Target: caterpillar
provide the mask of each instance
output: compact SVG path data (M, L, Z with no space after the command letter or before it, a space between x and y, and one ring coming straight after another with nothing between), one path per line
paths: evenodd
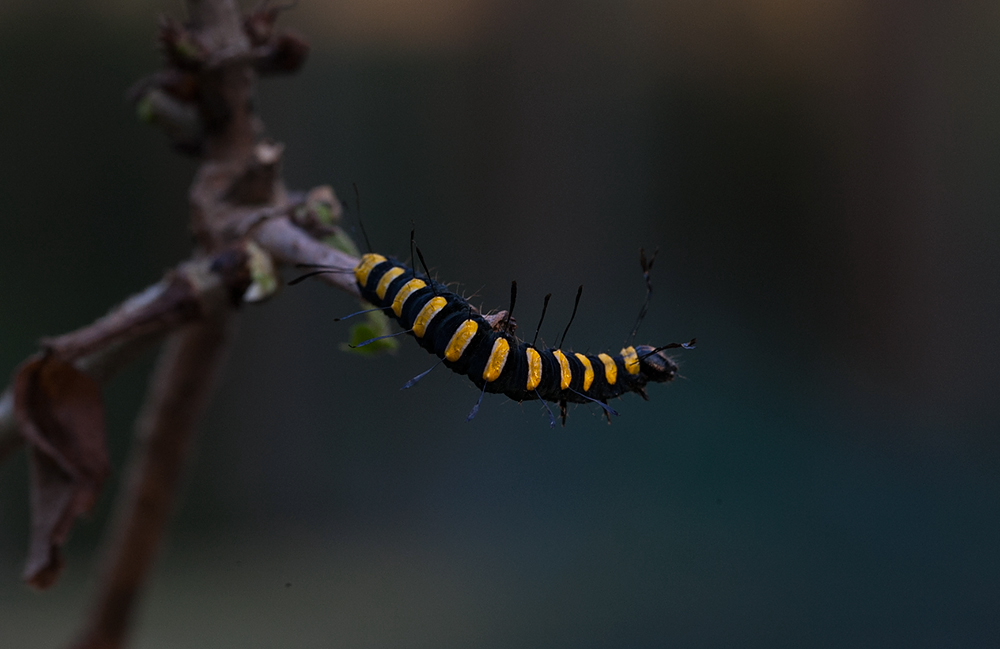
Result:
M664 351L673 348L694 349L695 340L658 347L628 343L617 355L576 353L556 347L541 349L514 336L516 324L512 317L516 293L516 283L512 283L510 308L493 315L484 315L466 300L429 276L420 277L413 268L380 254L363 254L353 272L362 297L391 317L426 350L436 356L452 371L469 377L482 392L468 419L474 417L486 392L502 394L518 402L540 400L548 411L551 425L555 426L555 418L545 401L559 404L563 426L566 425L568 403L597 403L603 408L609 422L614 411L606 402L633 391L648 400L646 387L649 382L667 383L677 376L678 366ZM647 299L636 324L636 329L645 314L651 290L649 270L653 264L641 255L648 290ZM432 370L427 370L403 387L409 387ZM578 306L583 286L575 298Z

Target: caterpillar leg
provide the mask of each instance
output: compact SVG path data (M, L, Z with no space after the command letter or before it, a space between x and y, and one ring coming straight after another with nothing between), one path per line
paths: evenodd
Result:
M574 393L584 398L601 406L605 413L609 418L609 424L610 422L610 415L619 416L619 413L609 406L606 401L595 399L576 390L570 389Z
M556 428L556 420L554 415L551 409L548 405L546 401L540 395L536 389L535 393L547 412L549 416L550 422L550 428Z
M357 345L347 345L351 348L354 349L366 346L379 340L390 338L398 336L409 333L412 333L412 329L408 330L390 334L384 335L369 339L360 343Z
M467 418L467 422L471 421L477 414L486 391L486 383L484 383L483 389L479 398Z
M377 308L367 309L355 312L345 316L337 317L332 320L335 322L339 322L356 316L374 312L377 311L381 311L385 312L390 307L375 307Z
M319 267L323 269L308 272L288 282L289 287L290 286L296 285L312 277L323 274L340 273L353 273L355 269L342 269L317 265L301 264L296 267Z
M441 364L442 361L440 361L434 365L430 368L409 380L401 389L402 390L408 389L414 385Z

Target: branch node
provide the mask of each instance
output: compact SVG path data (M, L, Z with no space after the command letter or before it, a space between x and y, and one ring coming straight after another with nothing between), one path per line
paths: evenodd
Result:
M243 171L232 183L224 196L224 200L235 205L263 205L272 202L276 193L277 185L280 181L280 165L284 150L284 144L266 140L256 144L253 149L251 157Z
M207 50L187 27L169 16L161 15L159 19L159 26L158 40L161 51L170 65L183 70L196 71L203 67L208 57Z
M193 104L176 98L163 89L153 87L146 90L136 102L136 113L140 121L159 126L166 134L175 148L180 152L194 156L200 155L203 149L205 129L197 107Z
M297 72L304 64L311 49L309 43L302 36L290 31L283 31L267 43L254 48L253 53L255 70L262 75L291 74Z

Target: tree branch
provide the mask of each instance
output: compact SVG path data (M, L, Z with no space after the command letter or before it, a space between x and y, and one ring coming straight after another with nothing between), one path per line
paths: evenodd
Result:
M172 336L162 354L137 428L138 448L134 450L123 500L117 513L96 606L85 631L74 646L78 649L118 649L125 641L134 609L160 547L165 528L173 509L178 482L187 460L196 425L204 411L215 383L231 333L229 307L223 307L202 322L190 326Z
M325 274L318 276L328 283L359 298L360 293L352 271L359 262L357 258L342 252L313 239L287 219L272 219L259 225L254 235L254 240L278 260L287 264L323 265L344 271Z
M162 541L197 423L207 404L231 334L234 305L268 296L277 282L272 262L329 266L322 280L358 296L352 271L358 260L317 240L338 234L339 202L328 187L320 187L291 201L280 172L284 145L259 138L263 128L252 106L257 75L295 72L308 54L308 44L298 36L273 29L280 8L263 3L244 18L236 0L187 0L189 23L163 19L159 37L167 63L166 69L135 85L130 93L142 118L163 128L178 151L203 158L189 191L190 225L197 242L195 257L88 327L41 342L47 363L61 362L63 374L76 375L69 363L100 381L107 380L146 348L172 332L161 356L136 428L138 439L108 542L106 564L91 616L75 646L81 649L116 649L124 645L130 621ZM15 399L10 389L0 395L0 462L24 443L15 426L24 391ZM49 415L47 400L30 401L39 422ZM101 412L98 391L85 380L95 403L84 404ZM49 426L55 433L68 433L72 449L72 428ZM41 361L23 365L40 371ZM54 544L64 543L69 526ZM71 517L87 510L77 507ZM55 581L56 570L44 585Z
M14 404L13 391L8 387L0 396L0 464L23 446L24 440L18 432L14 415Z
M231 249L215 257L182 264L158 283L135 295L95 322L74 332L41 341L43 349L75 365L79 369L102 382L109 380L172 330L203 317L214 295L241 295L250 282L243 262L246 254L239 249ZM9 386L0 397L0 463L21 447L24 441L18 432L14 413L13 390Z
M269 243L262 248L297 251L308 249L324 263L333 254L327 247L312 248L309 237L282 218L256 218L254 212L280 212L290 207L280 169L283 145L258 141L262 126L253 109L255 74L251 44L236 0L187 0L194 46L183 51L195 53L191 59L177 47L185 32L171 27L175 61L196 73L198 111L204 128L204 140L197 148L204 158L190 190L191 224L201 250L213 253L247 237L252 232L285 234L262 238ZM112 533L107 567L101 582L93 614L76 647L80 649L116 649L124 644L133 613L159 547L173 506L179 477L185 464L196 425L208 401L228 338L230 304L208 311L203 321L176 334L164 351L138 426L140 446L132 463L128 485ZM337 257L334 263L348 263ZM272 226L272 221L288 227Z
M43 348L58 355L101 382L108 381L145 351L177 328L202 317L206 296L221 288L238 295L246 286L245 268L234 259L223 265L219 263L232 250L214 258L184 263L169 273L158 283L131 297L102 318L79 330L41 341ZM256 211L247 214L239 231L252 236L256 242L277 260L285 264L322 265L345 271L320 275L320 280L360 298L353 274L348 271L358 265L358 259L316 240L284 216L286 208ZM13 409L12 391L9 386L0 396L0 464L24 445L17 429Z

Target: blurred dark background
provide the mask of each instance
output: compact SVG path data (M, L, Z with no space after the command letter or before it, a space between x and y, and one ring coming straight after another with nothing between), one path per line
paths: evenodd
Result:
M309 37L315 51L301 75L262 83L259 104L270 135L287 144L286 175L293 188L331 183L345 199L360 185L366 226L377 251L406 257L411 222L433 270L491 308L504 306L511 278L519 280L521 328L532 330L545 292L555 293L543 337L554 343L580 282L587 288L567 346L592 351L620 348L644 296L637 249L658 247L654 302L638 338L656 344L698 336L699 349L678 355L685 379L615 404L622 414L609 428L596 408L576 407L566 428L551 430L542 407L489 396L474 423L464 421L478 394L470 382L440 369L411 391L397 388L430 365L430 357L406 339L396 355L367 360L338 351L348 328L332 319L356 308L350 298L318 284L300 285L242 313L240 330L137 632L136 647L989 647L1000 643L1000 398L1000 182L1000 10L995 2L564 1L406 0L303 2L284 21ZM9 372L46 336L77 328L152 282L188 253L186 191L195 163L171 152L161 134L136 122L124 90L159 65L153 42L156 14L183 15L181 2L4 0L0 18L0 367ZM28 521L25 455L0 467L0 645L14 647L59 647L83 617L98 561L96 550L120 476L152 356L107 387L116 478L93 520L80 526L69 546L70 567L57 589L39 596L19 583Z

